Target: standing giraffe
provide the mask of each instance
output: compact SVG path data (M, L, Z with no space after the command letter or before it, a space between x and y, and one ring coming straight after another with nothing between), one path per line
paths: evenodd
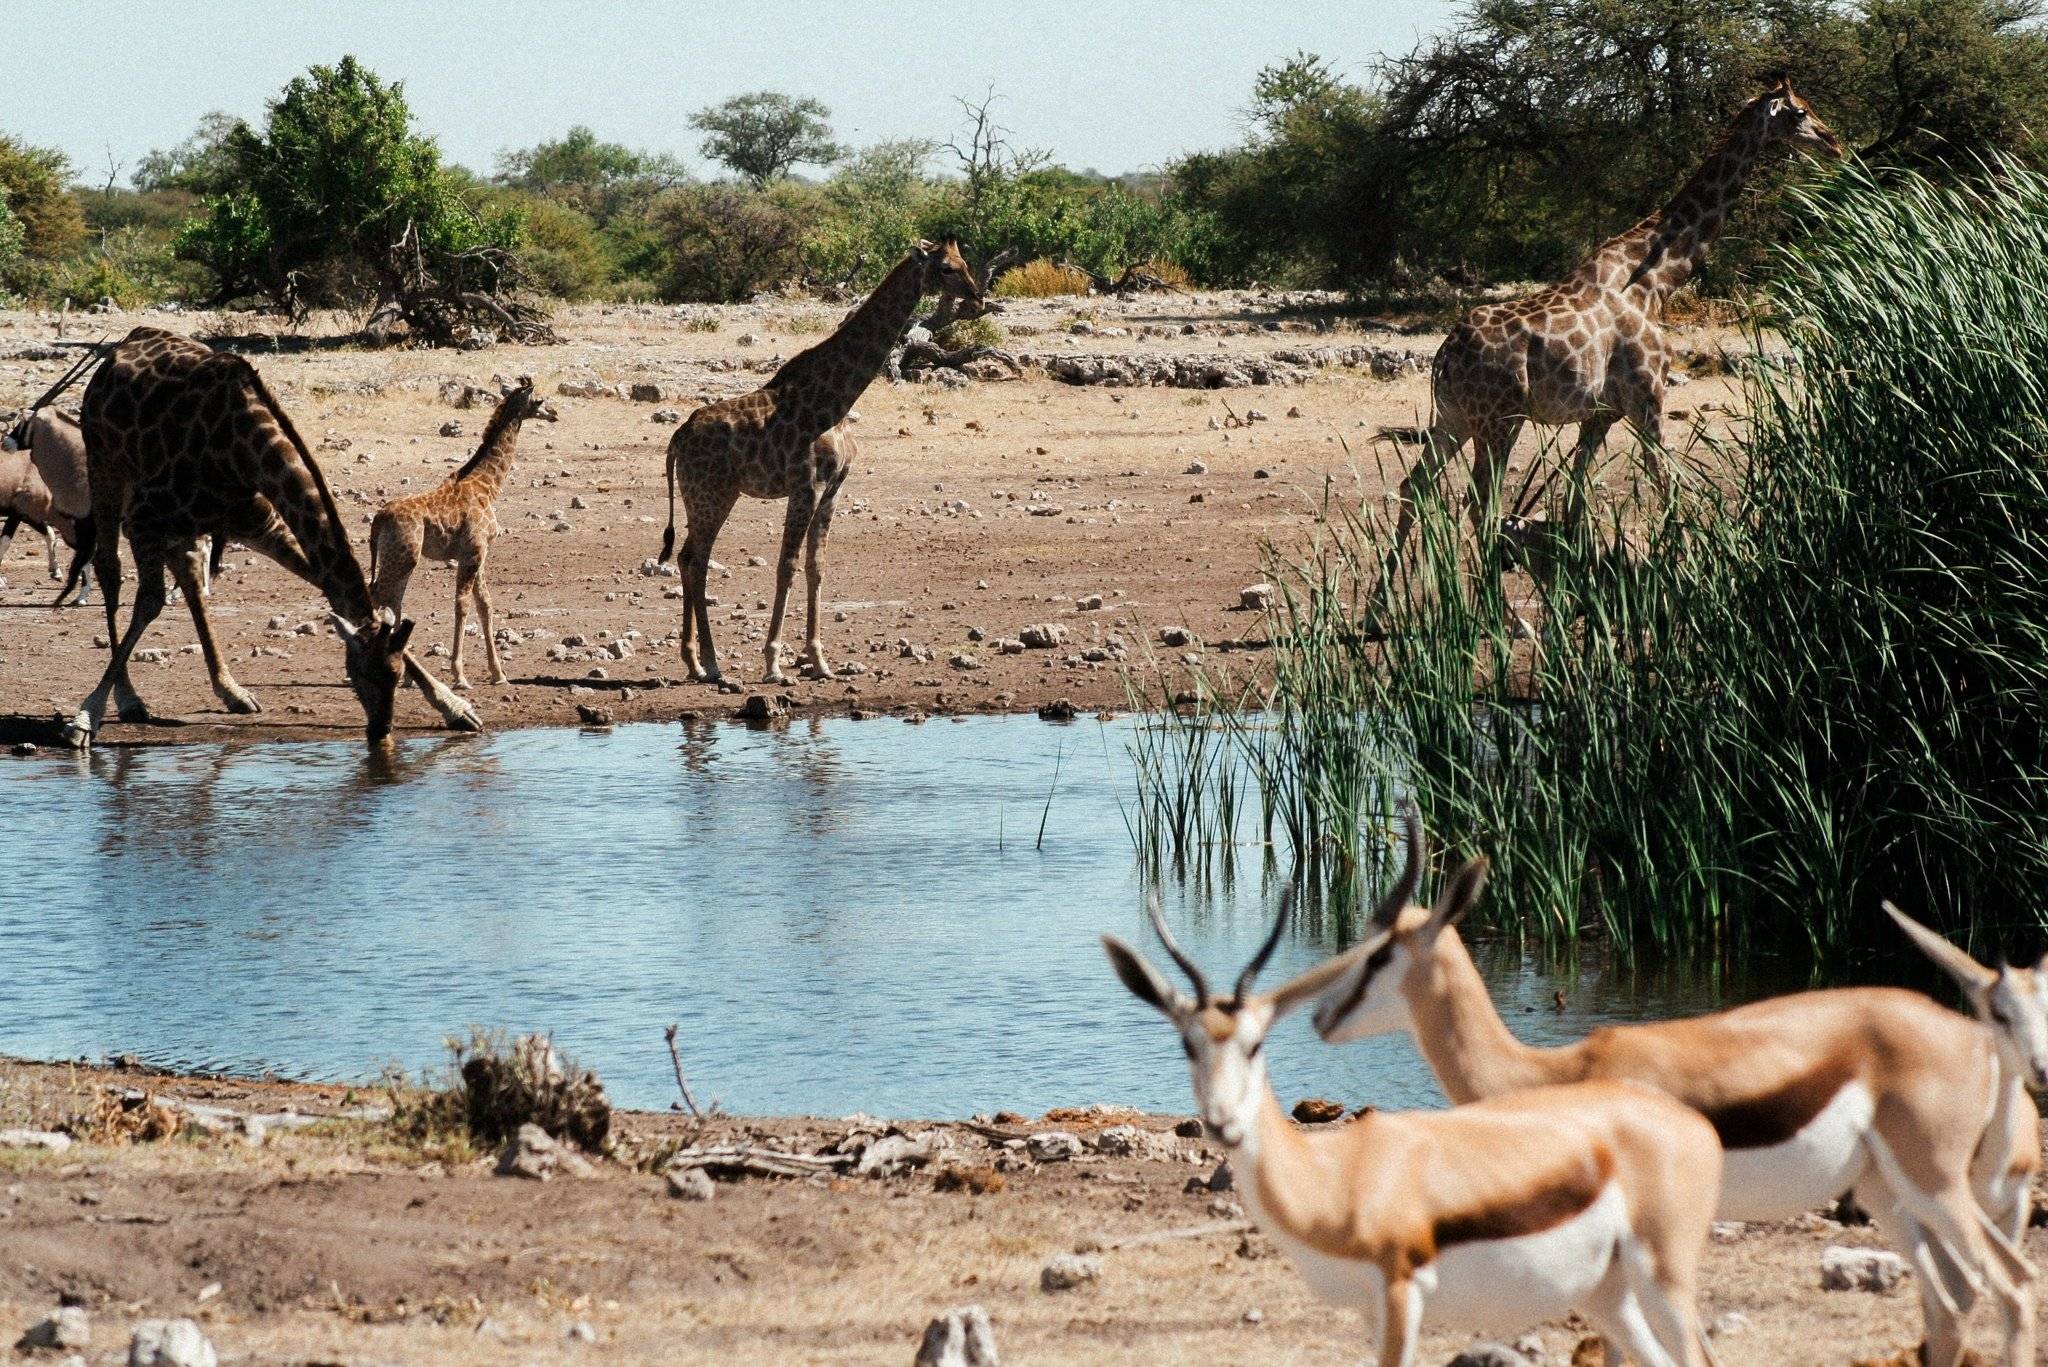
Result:
M372 743L388 739L398 683L409 678L453 729L481 730L475 710L429 675L405 650L414 625L374 612L366 579L318 465L256 370L244 359L165 331L141 326L116 346L83 395L81 422L85 433L95 523L94 564L104 595L112 658L99 684L64 731L68 744L88 747L112 695L122 721L148 720L149 712L128 677L128 661L139 639L165 606L167 566L184 590L215 693L232 713L257 713L256 700L230 676L210 627L200 586L206 537L236 539L322 590L345 648L347 677L364 711ZM119 629L119 536L125 530L137 568L137 595L125 633Z
M1400 487L1400 516L1387 562L1389 574L1414 523L1417 491L1436 485L1444 466L1468 439L1475 443L1472 484L1465 507L1476 533L1481 530L1495 485L1525 420L1548 426L1580 425L1567 492L1567 526L1574 529L1582 515L1588 466L1613 422L1625 417L1643 440L1653 479L1659 473L1663 403L1671 352L1660 326L1666 301L1703 262L1750 173L1767 150L1779 144L1840 158L1842 144L1785 79L1781 80L1742 108L1704 162L1666 206L1600 246L1583 264L1556 285L1520 299L1476 307L1451 331L1435 355L1432 371L1433 416L1421 456Z
M475 597L492 683L507 681L493 632L492 605L483 572L492 540L502 529L494 514L494 502L511 468L521 425L529 416L555 422L559 416L546 399L535 395L532 377L522 377L516 386L501 385L501 401L482 434L475 456L433 489L386 503L374 517L369 538L372 605L395 618L400 614L408 582L420 559L453 560L456 565L454 632L451 669L457 689L469 689L462 659L467 599Z
M698 408L669 441L667 463L670 518L659 558L665 562L674 549L676 491L682 485L687 531L680 560L685 605L680 640L682 659L693 679L713 683L721 678L711 634L705 584L714 541L739 496L788 500L770 629L764 650L766 682L787 682L779 663L779 635L799 549L809 537L807 641L804 671L814 678L828 675L819 635L820 548L829 528L833 502L855 452L851 437L838 427L902 338L922 297L931 291L980 303L984 292L952 239L939 244L921 240L830 337L792 358L759 390ZM693 647L693 626L702 636L702 663Z

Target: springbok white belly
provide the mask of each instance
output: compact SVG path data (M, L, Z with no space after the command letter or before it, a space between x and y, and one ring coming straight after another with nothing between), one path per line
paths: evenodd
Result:
M1829 1204L1855 1184L1869 1159L1861 1139L1874 1119L1874 1097L1861 1081L1846 1084L1820 1113L1790 1139L1773 1146L1732 1150L1725 1155L1722 1195L1717 1212L1725 1219L1752 1221L1781 1220Z
M1415 1281L1424 1296L1423 1322L1437 1327L1500 1332L1526 1328L1584 1303L1607 1276L1618 1243L1629 1236L1626 1202L1618 1186L1610 1183L1585 1211L1543 1232L1514 1238L1462 1244L1444 1250L1434 1262L1418 1270ZM1255 1218L1318 1295L1331 1302L1359 1309L1379 1333L1384 1305L1383 1279L1377 1265L1329 1256L1273 1227L1252 1201L1248 1202Z

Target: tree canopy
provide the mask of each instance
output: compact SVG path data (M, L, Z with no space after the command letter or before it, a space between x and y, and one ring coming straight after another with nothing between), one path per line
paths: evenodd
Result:
M690 124L706 134L700 146L703 154L725 165L758 187L787 175L798 164L829 165L841 159L847 150L830 140L829 109L818 100L765 91L739 95L691 115Z

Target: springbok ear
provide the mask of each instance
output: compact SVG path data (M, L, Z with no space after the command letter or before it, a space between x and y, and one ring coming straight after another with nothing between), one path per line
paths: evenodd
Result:
M1183 1003L1183 998L1131 947L1114 935L1103 934L1101 938L1105 950L1120 980L1137 997L1171 1017Z
M329 614L329 622L344 641L352 642L358 637L358 629L343 614L331 610Z
M1882 904L1883 908L1925 954L1953 977L1966 993L1974 997L1986 991L1996 982L1998 975L1951 942L1907 915L1887 899Z
M1274 1019L1278 1019L1301 1005L1322 995L1350 970L1385 944L1390 937L1391 931L1379 930L1360 943L1274 989L1264 998L1272 1004Z
M411 619L403 619L393 631L390 639L389 648L392 653L403 653L416 627L416 623Z
M1433 906L1425 929L1430 935L1457 925L1477 902L1485 887L1490 869L1490 860L1483 856L1470 860L1452 875Z

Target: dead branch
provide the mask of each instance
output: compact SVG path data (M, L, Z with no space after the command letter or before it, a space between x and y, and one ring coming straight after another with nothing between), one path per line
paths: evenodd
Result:
M702 1111L694 1100L685 1080L677 1045L678 1023L673 1023L666 1028L665 1036L679 1090L693 1117L701 1121L704 1117Z
M857 1161L857 1154L810 1155L755 1145L716 1145L705 1147L694 1146L677 1152L668 1162L667 1171L695 1168L710 1170L751 1172L762 1175L807 1178L850 1170Z
M1099 1242L1096 1246L1099 1251L1105 1251L1150 1246L1174 1241L1248 1232L1256 1227L1249 1221L1241 1220L1227 1220Z

